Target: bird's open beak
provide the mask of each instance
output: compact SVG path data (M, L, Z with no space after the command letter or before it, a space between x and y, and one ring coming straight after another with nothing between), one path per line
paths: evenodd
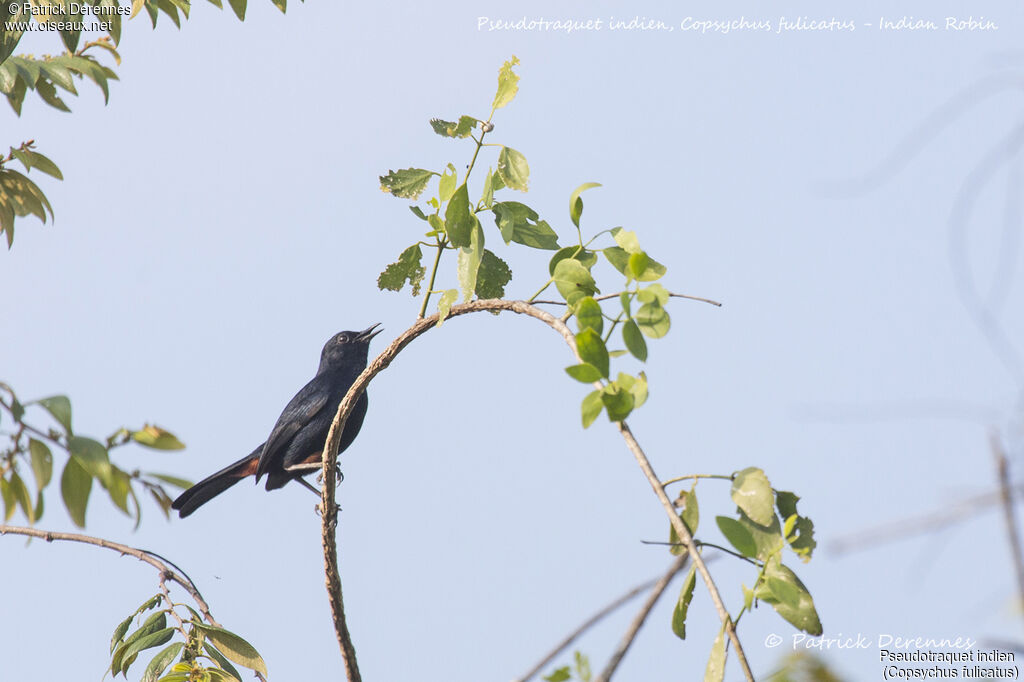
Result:
M358 333L357 338L361 341L369 342L370 340L383 331L383 328L377 329L382 323L375 323L366 329Z

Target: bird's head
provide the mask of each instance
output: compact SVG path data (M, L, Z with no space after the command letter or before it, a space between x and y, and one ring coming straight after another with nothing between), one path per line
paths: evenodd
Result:
M332 337L325 345L322 352L318 373L349 368L361 370L367 365L369 342L383 330L378 328L381 323L377 323L362 331L342 331Z

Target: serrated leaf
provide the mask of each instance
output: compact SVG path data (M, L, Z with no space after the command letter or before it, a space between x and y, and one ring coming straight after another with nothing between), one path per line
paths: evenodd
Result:
M140 444L153 449L164 450L177 450L184 449L185 445L172 433L155 425L145 425L141 430L133 432L131 436L133 440Z
M574 225L578 228L580 219L583 209L583 202L580 195L585 191L589 189L602 186L600 183L593 182L589 182L581 185L574 190L570 196L570 217Z
M672 620L672 630L675 635L681 639L685 640L686 636L686 620L688 609L693 597L696 581L695 566L691 565L683 584L680 595L674 610Z
M66 396L59 395L41 399L36 402L45 409L53 416L55 420L63 426L66 433L71 434L71 404L69 400Z
M453 138L465 138L469 136L478 122L475 118L463 115L458 122L451 122L436 118L431 120L430 124L435 133L442 136Z
M759 525L766 526L770 525L775 516L773 490L763 470L755 467L749 467L737 473L733 478L731 492L731 497L738 507L744 511L749 518Z
M388 265L378 278L377 285L380 290L400 291L407 281L411 286L413 297L419 296L420 286L426 272L425 267L421 266L422 252L419 244L414 244L403 251L395 262Z
M37 490L41 491L48 485L52 478L53 458L50 450L43 442L30 438L29 443L29 448L32 468L36 483Z
M603 313L600 305L592 296L585 296L578 301L575 305L573 311L577 321L579 332L587 328L592 328L599 336L603 330Z
M477 273L476 292L477 297L481 299L502 298L505 294L505 287L512 278L512 273L507 263L486 248Z
M517 150L503 146L498 158L497 170L504 184L509 188L525 192L528 188L529 176L529 167L525 156Z
M600 335L593 329L588 327L576 334L575 338L577 351L582 361L596 367L604 378L609 376L609 358L607 349Z
M388 175L379 178L382 191L400 198L417 199L427 186L435 172L426 170L409 168L397 171L389 171Z
M533 248L548 250L558 250L557 235L547 222L539 219L538 215L533 209L519 202L510 201L494 203L492 208L495 221L506 244L512 241Z
M85 470L76 458L70 456L63 470L61 484L62 498L71 518L75 525L81 528L85 528L85 515L93 480L92 476Z
M254 647L238 635L229 631L211 626L196 624L204 633L209 641L226 657L232 662L256 671L266 676L267 672L266 665Z
M737 520L730 517L718 516L715 521L721 532L735 549L744 556L752 558L756 557L758 553L758 549L753 537L749 530Z
M645 335L652 338L662 338L667 334L671 326L671 320L668 312L657 303L644 303L635 313L633 319L640 331Z
M601 399L602 391L596 390L590 393L583 399L581 407L582 419L582 424L584 428L588 428L596 419L600 414L604 406Z
M630 319L623 324L622 333L624 343L631 354L638 359L642 361L646 361L648 354L647 346L642 334L635 320Z
M514 73L513 68L520 63L518 58L513 55L512 59L505 62L499 71L498 80L498 87L492 105L492 109L502 108L512 101L518 92L518 84L520 77Z
M583 383L591 384L601 379L602 377L601 371L593 365L588 363L583 363L567 367L565 370L569 376Z

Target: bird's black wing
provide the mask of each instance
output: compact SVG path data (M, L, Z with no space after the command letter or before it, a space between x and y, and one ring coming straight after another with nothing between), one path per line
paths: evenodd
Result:
M262 450L256 472L257 481L266 473L274 469L282 468L284 455L291 441L297 433L323 410L329 401L332 392L329 375L318 375L297 393L287 405L277 421Z

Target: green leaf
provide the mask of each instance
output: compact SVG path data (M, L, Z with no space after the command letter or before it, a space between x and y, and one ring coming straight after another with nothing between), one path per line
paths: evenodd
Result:
M36 483L37 490L42 491L49 483L52 477L53 459L50 449L43 442L30 438L29 443L29 448L32 468Z
M38 152L30 151L25 152L32 159L32 167L37 169L59 180L63 180L63 175L57 166L49 158Z
M68 439L68 448L71 454L89 474L97 478L105 485L109 484L111 473L111 469L108 452L104 446L95 440L88 438L74 436Z
M546 682L565 682L571 680L570 666L564 666L555 670L550 674L541 678Z
M650 260L645 252L631 253L628 260L627 269L630 277L639 280L646 270L649 264Z
M822 626L811 596L804 585L792 570L777 561L769 561L765 570L765 580L755 591L757 598L770 604L782 618L799 629L812 635L817 636L822 634Z
M444 173L440 176L438 197L441 202L445 202L449 201L455 192L457 185L457 175L455 167L449 162Z
M59 423L63 426L66 433L71 434L71 405L69 399L65 396L59 395L35 401L48 411L54 418Z
M174 642L154 656L145 670L141 678L140 682L156 682L167 668L171 664L181 651L184 645L182 642Z
M753 537L749 530L737 520L730 517L718 516L716 522L721 532L737 551L744 556L752 558L757 556L758 550Z
M525 192L528 188L529 176L529 167L525 156L517 150L503 146L498 159L497 170L504 184L509 188Z
M574 307L574 312L579 328L579 332L587 328L592 328L600 335L603 330L603 313L600 305L592 296L587 296L580 299Z
M112 653L121 642L131 623L139 611L137 611L124 620L117 626L113 632L110 645L110 653Z
M567 367L565 370L571 377L581 382L590 384L599 380L602 376L601 371L596 367L588 362Z
M643 281L653 281L659 279L667 272L667 268L653 259L649 257L644 271L639 277L635 277L629 270L630 254L623 248L616 246L602 249L602 252L613 267L628 278Z
M379 178L382 191L390 193L399 198L417 199L430 182L432 176L437 175L434 171L410 168L397 171L389 171L388 175Z
M575 335L577 351L582 361L590 364L597 368L603 377L609 377L609 359L608 352L600 335L593 329L588 327Z
M240 21L244 21L247 3L247 0L229 0L229 4L237 17Z
M766 526L770 525L775 516L774 511L774 498L772 488L763 470L755 467L749 467L737 473L733 479L731 491L731 498L737 505L752 520L759 525Z
M725 625L723 624L713 644L705 672L704 678L704 682L722 682L724 676L726 660L725 637Z
M498 177L493 174L492 169L488 169L488 172L484 182L484 187L480 203L487 208L492 208L493 204L493 195L496 190L494 186L494 180Z
M619 372L615 383L631 393L634 398L633 410L639 407L646 401L648 390L646 375L642 372L636 377L625 373Z
M266 665L254 647L238 635L223 629L207 625L196 624L205 634L209 641L232 662L256 671L266 676L267 672Z
M646 361L648 354L647 346L642 334L637 324L634 320L631 319L624 323L622 330L623 341L631 354L638 359L642 361Z
M92 485L93 478L83 467L76 458L70 457L63 470L61 482L62 498L71 518L75 525L81 528L85 528L85 514Z
M479 222L475 215L471 212L466 184L464 182L453 194L447 206L445 214L445 222L448 238L452 245L458 247L471 247L472 240L475 226L479 227Z
M395 262L388 265L378 278L377 285L380 290L400 291L407 281L412 288L413 297L419 296L421 283L426 273L425 267L421 265L422 252L419 244L414 244L403 251Z
M476 291L479 268L482 262L484 237L481 226L475 216L471 214L472 222L469 247L460 248L457 258L457 274L464 298L467 303L472 299Z
M601 397L603 391L595 390L590 393L583 399L581 407L582 419L582 424L584 428L588 428L596 419L600 414L604 406Z
M8 481L4 478L0 478L0 495L4 502L4 521L7 522L12 518L16 511L17 507L17 501Z
M225 672L239 682L243 679L240 673L222 653L212 646L208 642L204 642L203 647L206 652L210 655Z
M679 516L690 533L691 537L695 534L699 524L699 506L694 486L690 491L680 491L675 504L683 509ZM681 540L676 532L674 525L670 524L669 545L671 554L679 556L687 552L687 548L681 544Z
M451 122L440 119L431 119L430 124L435 133L442 136L453 138L465 138L469 136L479 121L473 117L462 115L458 122Z
M633 409L635 405L635 400L633 394L628 390L617 384L617 382L612 382L604 388L601 394L601 399L608 413L609 420L613 422L617 422L625 420Z
M12 472L9 481L10 489L16 501L21 507L30 525L34 523L35 519L35 509L28 489L21 477L17 472Z
M513 56L511 60L506 61L499 70L497 91L492 104L492 109L497 109L505 106L513 100L518 91L518 84L520 77L513 72L513 67L519 64L518 58Z
M652 303L645 303L637 310L633 318L639 330L645 335L652 338L660 338L665 336L669 331L671 324L670 316L665 309L661 307L657 302Z
M695 566L691 565L683 584L680 595L674 610L672 620L672 632L681 639L685 640L686 636L686 620L688 609L693 597L696 581Z
M439 301L438 306L439 317L438 319L437 326L441 326L448 315L453 304L457 301L459 293L457 289L449 289L444 291Z
M580 261L573 259L564 259L556 265L553 277L557 289L571 307L584 297L599 293L594 279L586 268Z
M172 638L176 631L174 628L169 627L151 633L140 638L126 647L122 657L122 662L121 672L126 675L130 666L140 652L150 648L164 645Z
M634 231L628 231L621 228L613 228L611 233L618 246L630 254L637 254L642 252L638 239Z
M512 279L512 272L504 261L489 250L485 249L477 274L476 289L476 294L479 299L502 298L505 293L505 285Z
M738 510L740 523L745 527L750 534L756 547L756 558L766 560L781 550L784 546L784 541L779 520L773 512L771 522L767 525L758 524L748 517L742 510Z
M495 221L506 244L512 241L533 248L548 250L558 250L557 235L546 221L538 220L539 216L533 209L519 202L510 201L493 203L493 209Z
M809 561L816 546L816 542L814 538L814 525L810 518L798 515L797 504L800 498L792 492L776 491L776 504L780 514L786 521L786 528L784 534L787 542L793 550L805 562ZM797 519L791 523L792 518Z
M156 473L147 473L148 476L169 484L181 489L186 489L192 487L193 483L188 480L169 475Z
M147 424L140 430L132 433L132 438L140 444L153 449L164 450L177 450L184 449L185 445L172 433L157 426Z
M115 650L112 655L110 669L112 674L116 675L126 670L126 666L131 664L133 658L141 649L132 649L136 643L166 628L166 612L158 611L150 616L137 630L126 638ZM161 644L169 640L169 635ZM173 634L173 628L167 628Z
M427 221L429 220L427 216L420 207L412 204L409 208L411 212L422 220Z
M596 253L587 250L580 246L569 246L561 249L553 255L549 263L549 274L553 275L558 263L568 258L574 259L578 261L589 271L597 262L597 257Z
M644 303L649 303L657 301L663 307L667 304L670 299L670 293L661 284L655 283L639 290L637 296L640 301Z
M581 185L574 190L570 196L570 217L574 225L579 229L579 222L583 209L583 202L580 196L583 192L589 189L602 186L600 183L593 182L589 182Z

